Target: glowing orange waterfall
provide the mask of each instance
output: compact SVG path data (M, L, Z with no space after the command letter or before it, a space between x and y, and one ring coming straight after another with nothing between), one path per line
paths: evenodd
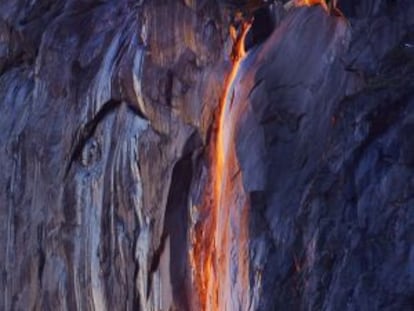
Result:
M248 204L244 194L240 178L234 178L234 174L239 170L234 145L234 131L237 118L232 117L230 111L232 100L230 94L245 54L244 43L247 34L251 26L251 22L244 22L235 40L231 57L232 65L230 71L226 77L217 115L217 130L213 138L211 160L210 193L206 193L204 202L200 210L205 211L208 216L197 225L192 235L192 242L193 246L190 256L193 273L193 285L198 295L195 306L203 310L209 310L219 311L232 310L236 305L240 306L246 303L246 298L248 291L248 266L247 249L248 233L247 210ZM234 210L235 206L239 210Z
M335 9L335 11L337 11L336 6L337 0L331 0L331 3L333 4L329 5L327 4L326 0L295 0L295 5L298 6L307 6L320 5L328 12L330 12L331 8Z
M239 36L235 41L231 57L232 57L232 67L230 72L226 79L223 94L220 101L220 107L219 120L216 145L215 147L216 155L214 171L214 176L216 176L215 187L215 193L214 195L219 205L221 201L223 181L223 171L225 162L226 150L226 146L224 140L226 124L225 125L226 111L231 101L228 100L229 94L235 78L239 70L240 64L245 55L244 43L246 35L252 25L246 22L242 26L241 32Z

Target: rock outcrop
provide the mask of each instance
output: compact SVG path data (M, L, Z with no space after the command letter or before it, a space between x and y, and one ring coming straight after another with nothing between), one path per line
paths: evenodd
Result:
M217 119L216 113L230 64L231 41L228 31L235 9L257 8L258 1L146 0L95 1L89 0L49 1L2 0L0 6L0 214L1 310L197 310L190 252L194 245L189 234L210 215L199 207L208 195L211 170L210 156ZM237 268L230 271L233 307L242 294L250 304L238 306L243 310L411 310L414 306L414 166L414 142L411 137L414 126L414 3L410 0L338 0L345 17L330 16L318 6L285 10L280 2L259 9L247 42L248 52L234 82L229 125L234 131L232 143L237 159L235 179L239 181L228 219L232 231L246 233L246 244L229 243L230 261L244 252L248 254L248 288L240 287ZM248 225L240 221L240 197L248 200Z

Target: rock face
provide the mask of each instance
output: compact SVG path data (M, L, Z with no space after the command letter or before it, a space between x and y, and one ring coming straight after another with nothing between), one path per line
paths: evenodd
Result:
M86 0L48 1L3 0L0 5L0 214L1 310L198 310L190 253L194 246L189 233L209 217L208 211L198 208L208 196L215 121L215 114L230 65L228 57L232 45L227 31L234 7L256 7L254 1L206 1L200 0L104 1ZM229 247L230 261L242 252L248 253L249 283L243 294L237 269L227 271L236 295L245 295L249 305L238 305L243 310L412 310L414 306L414 142L411 138L414 128L414 3L410 0L338 1L347 19L327 15L320 7L284 9L279 3L258 14L247 43L249 50L234 82L229 126L234 132L233 143L240 182L232 200L229 220L233 232L248 232L245 248ZM248 198L248 223L239 222L239 197Z
M246 104L246 112L241 121L237 145L246 189L251 195L250 227L252 271L261 287L258 310L411 310L413 306L413 215L411 207L414 193L412 167L405 159L410 148L407 139L413 113L413 50L405 29L409 28L414 19L404 17L409 6L401 2L392 6L391 16L383 16L378 12L373 16L347 21L328 17L318 8L298 10L285 18L281 25L251 57L253 63L238 87L241 91L235 100Z

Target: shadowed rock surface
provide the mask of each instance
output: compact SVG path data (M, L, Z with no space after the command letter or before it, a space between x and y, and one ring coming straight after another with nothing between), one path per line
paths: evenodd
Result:
M240 103L248 97L248 108L241 122L238 140L239 154L246 188L251 194L251 233L253 268L257 282L261 280L262 288L259 310L412 310L414 283L413 274L413 181L412 166L406 161L409 130L413 114L413 51L407 35L402 29L407 29L414 19L402 17L407 7L401 6L395 6L391 16L374 17L370 23L383 18L395 21L400 16L399 26L394 25L393 36L383 34L378 41L360 32L362 20L351 20L350 26L344 20L328 18L319 8L298 10L284 20L280 26L256 53L250 70L240 85ZM358 40L374 40L363 50L355 53ZM386 48L381 45L388 41L393 43ZM252 156L252 149L256 151L256 157ZM390 31L383 24L383 31Z
M214 114L229 67L230 39L227 33L233 9L249 1L169 1L3 0L0 5L0 228L1 310L186 310L192 307L188 231L205 215L197 215L192 207L202 201L207 182ZM234 87L233 105L240 105L235 144L245 193L251 199L249 212L250 294L252 303L242 310L412 310L414 306L414 82L414 3L410 0L345 0L339 3L348 20L328 15L319 7L293 9L286 13L279 3L256 13L257 22L248 41L249 51Z

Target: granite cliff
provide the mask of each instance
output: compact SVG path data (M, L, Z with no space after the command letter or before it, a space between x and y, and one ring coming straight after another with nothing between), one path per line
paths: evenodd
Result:
M338 0L342 14L329 14L319 6L286 8L281 1L131 0L34 0L1 0L0 5L0 226L1 310L399 310L414 310L414 107L414 2L410 0ZM233 67L232 53L233 43L229 30L240 33L245 18L253 22L245 41L246 52L223 100L224 84ZM213 170L219 132L225 134L223 170ZM213 196L218 174L222 174L223 194L219 204ZM220 102L226 102L222 132L218 129Z

